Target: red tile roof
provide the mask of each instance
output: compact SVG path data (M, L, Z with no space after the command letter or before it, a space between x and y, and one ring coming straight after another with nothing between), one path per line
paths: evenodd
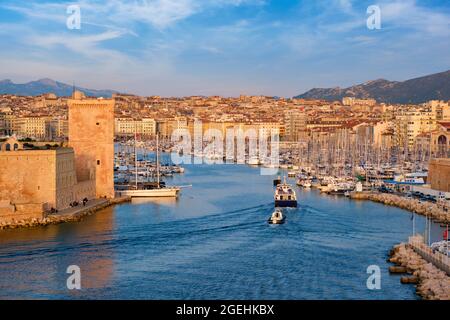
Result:
M450 129L450 122L439 122L439 124L447 129Z

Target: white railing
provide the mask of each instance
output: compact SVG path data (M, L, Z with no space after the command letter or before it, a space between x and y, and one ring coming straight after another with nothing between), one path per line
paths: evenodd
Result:
M414 251L419 254L422 258L431 263L438 268L443 271L450 275L450 257L439 252L434 252L430 247L425 244L422 236L410 236L408 242Z

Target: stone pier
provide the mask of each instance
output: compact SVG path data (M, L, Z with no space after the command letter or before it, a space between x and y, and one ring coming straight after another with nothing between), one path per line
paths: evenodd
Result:
M74 222L81 221L85 217L89 216L101 210L110 206L131 201L131 198L127 197L119 197L121 198L107 199L98 199L89 201L85 206L81 205L63 210L53 214L46 214L41 218L36 218L20 220L14 220L8 223L4 222L0 224L0 230L7 229L27 228L32 227L45 226L53 224L58 224L68 222Z
M398 273L397 270L410 274L412 277L402 277L401 282L406 284L410 283L417 284L416 293L426 300L450 300L450 278L446 272L442 270L436 265L430 261L436 262L441 259L435 256L430 250L422 249L423 241L420 245L420 240L416 237L411 237L408 244L403 243L394 247L391 253L391 257L389 261L397 265L399 268L390 268L391 273Z
M352 199L359 200L369 200L387 205L399 207L399 208L411 211L423 216L427 216L431 218L437 222L446 224L450 223L450 212L445 211L436 204L428 202L420 201L416 199L410 199L396 195L376 192L352 192L350 196Z

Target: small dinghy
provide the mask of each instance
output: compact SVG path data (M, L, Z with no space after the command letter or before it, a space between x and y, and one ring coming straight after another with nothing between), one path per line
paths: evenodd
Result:
M285 222L285 218L281 210L280 209L276 209L272 214L272 216L268 219L268 223L271 224L282 224Z

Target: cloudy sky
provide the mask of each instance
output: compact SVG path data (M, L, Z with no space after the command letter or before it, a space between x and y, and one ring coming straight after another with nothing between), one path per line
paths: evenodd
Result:
M161 95L165 96L262 94L290 97L315 87L347 86L375 79L403 80L450 69L450 2L446 0L230 0L92 0L68 1L29 0L0 0L0 78L21 82L46 78L96 89L111 89L144 95ZM67 29L67 6L78 4L81 9L81 30ZM369 30L366 25L367 9L371 5L378 5L381 10L381 29Z

